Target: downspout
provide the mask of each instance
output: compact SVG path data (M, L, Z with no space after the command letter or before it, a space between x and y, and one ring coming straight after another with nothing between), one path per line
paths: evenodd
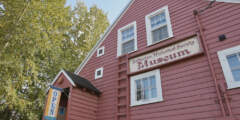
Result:
M227 108L229 112L229 115L233 120L234 116L232 112L232 109L230 103L230 99L227 92L227 87L226 89L225 84L220 84L222 90L221 91L223 92L223 96L227 106ZM237 120L236 117L235 119Z
M201 41L203 45L204 50L206 54L208 62L210 69L211 74L213 79L214 79L215 89L216 87L217 96L221 109L221 111L223 115L224 118L226 118L226 112L224 107L223 100L221 96L220 90L217 80L215 71L212 63L213 63L209 53L209 49L207 47L206 38L204 34L204 29L200 21L199 17L199 13L200 13L209 8L209 6L203 10L194 10L193 13L195 17L195 19L197 23L198 27L201 40ZM209 3L212 4L213 4L213 2Z
M199 17L200 13L201 13L208 9L212 7L212 4L216 1L212 1L207 7L203 9L198 11L199 10L194 10L194 12L193 12L197 23L198 25L199 33L197 34L200 34L201 41L203 45L204 50L207 56L207 57L211 72L211 74L214 80L215 86L217 93L218 100L220 104L222 113L224 118L226 119L226 118L230 117L231 120L235 119L236 120L238 119L234 118L234 117L230 103L230 99L227 92L227 88L226 88L225 84L222 84L217 82L216 73L215 71L212 63L213 63L209 53L209 51L207 47L206 38L204 34L204 29L200 21ZM225 102L229 115L229 117L227 114L224 105Z

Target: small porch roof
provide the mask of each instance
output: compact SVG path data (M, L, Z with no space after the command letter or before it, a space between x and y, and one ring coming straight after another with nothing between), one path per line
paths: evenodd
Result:
M74 87L85 88L88 90L95 92L98 95L102 94L101 93L90 81L82 77L80 77L80 76L70 72L63 69L62 69L55 78L51 84L52 85L56 82L61 74L63 74L69 81Z

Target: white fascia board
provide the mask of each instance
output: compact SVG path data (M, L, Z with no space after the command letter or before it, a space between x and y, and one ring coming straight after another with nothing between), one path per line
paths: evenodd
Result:
M231 3L240 3L240 0L207 0L210 1L222 2Z
M68 76L66 72L62 69L57 75L54 79L50 85L51 85L53 85L58 79L61 74L62 72L66 78L67 76L67 78L71 84L75 87L76 86L72 79ZM49 86L47 90L46 89L46 93L49 91L50 87L51 86Z
M74 73L77 74L79 74L80 70L81 71L88 61L93 55L96 51L97 49L106 38L116 25L125 13L135 0L131 0L128 4L122 11L119 15L115 20L111 26L110 24L110 28L109 26L106 31L105 31L103 36L96 44L91 50L79 66L75 71Z
M61 74L62 72L64 75L74 87L76 86L74 82L73 81L64 70L61 70L54 79L52 83L50 84L52 85L56 82Z

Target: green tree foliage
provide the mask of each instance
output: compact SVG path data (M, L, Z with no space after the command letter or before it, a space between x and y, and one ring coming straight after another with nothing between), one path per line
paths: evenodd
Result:
M67 49L70 51L64 50L66 52L62 54L61 58L67 58L63 60L61 60L66 67L64 68L67 68L67 66L71 65L70 70L74 71L73 70L72 68L76 68L79 64L85 57L92 48L100 38L100 37L104 32L109 25L108 18L107 20L107 15L100 9L96 6L92 6L92 7L88 9L84 3L80 1L78 1L74 9L71 11L72 21L71 31L69 32L69 36L71 40L71 42L64 45L74 44L74 49Z
M99 40L101 35L109 24L105 13L100 9L94 6L89 9L81 2L77 3L77 6L73 10L69 7L65 7L66 0L0 0L0 87L0 120L32 120L41 119L46 95L46 90L57 73L63 68L73 71L81 62L87 53L95 44Z

